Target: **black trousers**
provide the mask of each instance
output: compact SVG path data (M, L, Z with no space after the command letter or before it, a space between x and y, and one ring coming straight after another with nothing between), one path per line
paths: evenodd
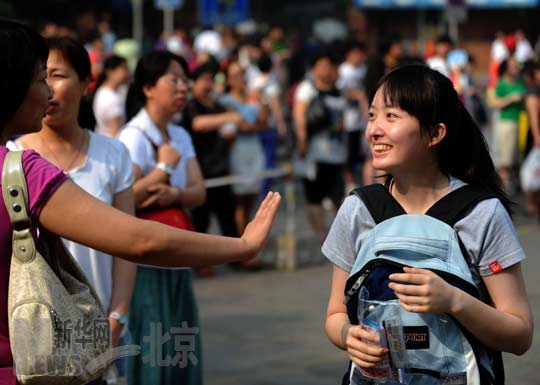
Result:
M207 195L205 204L193 210L192 215L193 222L197 232L206 233L210 222L210 218L212 214L216 215L223 236L238 237L238 232L235 217L235 197L230 186L222 186L224 187L219 187L207 189Z

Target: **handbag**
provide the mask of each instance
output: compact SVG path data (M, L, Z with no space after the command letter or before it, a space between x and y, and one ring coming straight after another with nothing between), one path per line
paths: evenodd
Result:
M152 207L136 211L136 216L142 219L154 221L181 229L193 231L195 230L194 226L190 218L181 207L174 207L162 208ZM148 134L140 127L131 125L130 127L137 129L150 144L157 156L158 150L158 145L154 143Z
M8 318L10 341L17 379L22 385L43 384L84 384L102 375L112 361L111 337L107 317L99 298L58 236L40 228L38 244L34 241L29 213L27 184L22 166L22 151L11 151L6 154L2 175L2 193L13 229L12 248L8 297Z
M179 207L171 207L167 208L154 208L142 210L138 210L136 214L138 218L154 221L180 229L194 231L195 229L190 217L186 214L184 210Z

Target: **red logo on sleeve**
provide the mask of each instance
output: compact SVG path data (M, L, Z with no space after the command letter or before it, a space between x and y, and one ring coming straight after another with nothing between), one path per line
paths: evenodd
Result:
M496 260L488 265L491 271L495 274L501 271L502 269L502 267Z

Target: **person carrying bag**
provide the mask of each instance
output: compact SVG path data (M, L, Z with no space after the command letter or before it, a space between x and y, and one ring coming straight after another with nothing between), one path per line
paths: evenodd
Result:
M6 155L2 176L2 193L13 229L13 243L9 283L8 307L10 342L14 356L15 372L20 384L83 384L100 376L112 361L111 340L107 316L95 291L90 285L59 237L39 228L39 250L33 237L32 222L28 214L28 191L22 167L22 151L11 151Z

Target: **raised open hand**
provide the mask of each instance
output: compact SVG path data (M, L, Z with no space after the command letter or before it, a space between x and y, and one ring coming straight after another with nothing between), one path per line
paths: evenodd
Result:
M281 197L279 193L269 192L260 205L258 211L253 219L247 226L241 238L247 245L250 252L251 257L255 257L260 252L264 246L268 237L269 233L280 203Z

